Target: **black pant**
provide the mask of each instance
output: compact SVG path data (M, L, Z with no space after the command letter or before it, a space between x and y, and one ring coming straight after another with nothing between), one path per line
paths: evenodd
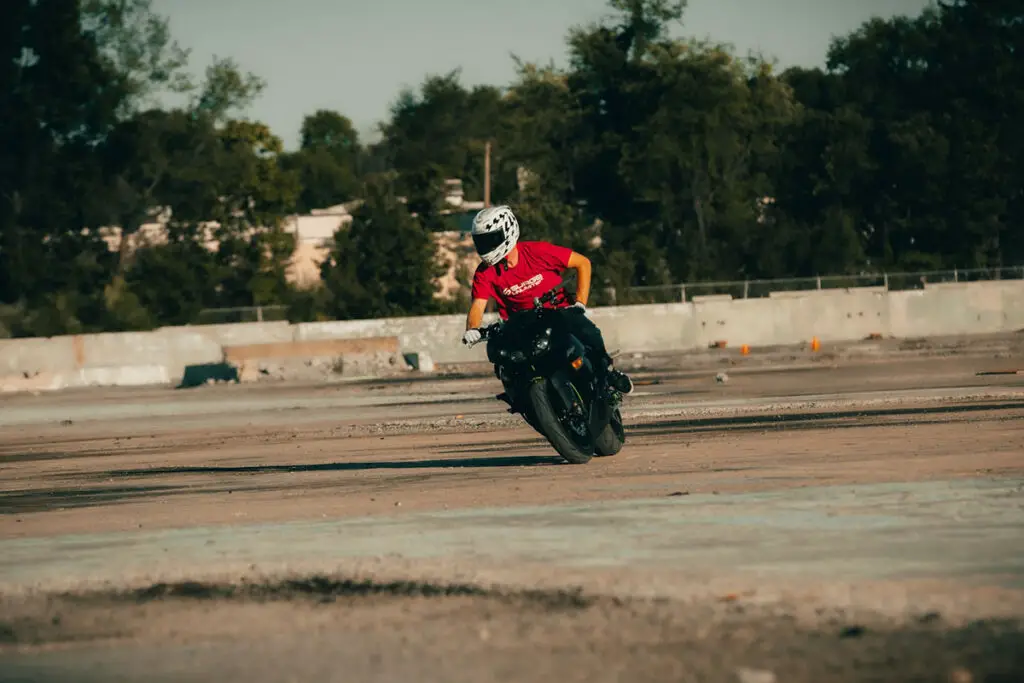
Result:
M579 308L569 308L559 317L565 330L574 335L587 348L589 357L600 375L605 373L611 364L612 360L607 352L601 331Z

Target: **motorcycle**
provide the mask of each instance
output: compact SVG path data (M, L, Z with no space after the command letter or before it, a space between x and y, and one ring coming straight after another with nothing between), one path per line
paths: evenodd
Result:
M584 314L577 308L553 308L546 305L570 299L569 295L557 285L543 296L533 298L533 308L511 314L508 319L482 328L480 342L487 342L487 355L505 391L495 397L509 404L508 413L520 414L531 427L545 438L566 461L572 464L586 464L594 457L612 456L620 451L625 441L625 433L620 409L621 395L597 374L583 344L561 324L560 316Z

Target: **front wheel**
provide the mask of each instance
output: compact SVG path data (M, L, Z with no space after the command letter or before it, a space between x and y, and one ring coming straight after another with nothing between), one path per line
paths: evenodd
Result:
M587 464L590 460L593 453L583 450L577 442L569 435L559 419L552 405L548 391L548 382L534 382L530 387L529 393L535 416L543 433L558 453L567 461L572 464Z
M620 410L616 408L609 422L595 440L595 456L600 457L605 457L612 456L618 453L624 444L625 436Z

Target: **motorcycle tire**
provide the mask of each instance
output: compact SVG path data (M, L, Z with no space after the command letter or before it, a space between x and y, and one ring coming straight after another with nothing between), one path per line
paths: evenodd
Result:
M547 382L536 382L530 386L530 398L536 418L545 436L558 453L570 464L586 464L591 460L592 454L583 450L566 431L557 416L550 399Z
M624 444L624 432L622 428L621 415L618 409L616 409L612 418L595 440L594 447L596 457L607 457L615 455L620 451Z
M528 426L542 436L544 436L544 433L539 424L533 410L532 409L528 409L521 414L521 416Z

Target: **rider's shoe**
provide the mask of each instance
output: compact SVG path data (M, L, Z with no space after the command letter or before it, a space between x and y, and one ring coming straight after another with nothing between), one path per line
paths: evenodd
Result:
M634 386L631 379L625 374L620 371L611 368L608 372L608 381L609 385L621 394L632 394Z

